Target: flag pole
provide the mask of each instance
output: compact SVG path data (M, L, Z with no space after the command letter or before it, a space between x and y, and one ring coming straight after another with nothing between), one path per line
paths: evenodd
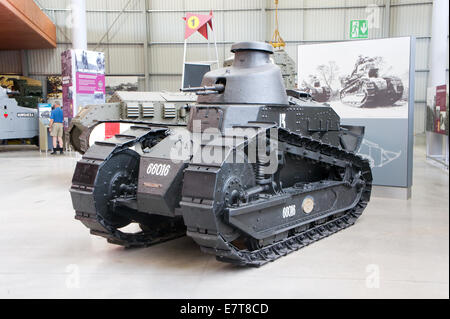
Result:
M187 47L187 39L185 39L184 42L184 47L183 60L182 77L181 84L181 88L184 88L184 84L185 70L186 59Z
M210 61L211 59L211 54L210 50L211 50L210 46L211 42L209 37L208 36L207 43L207 61ZM208 28L208 25L205 27Z
M212 30L214 42L215 49L216 55L216 62L217 68L221 67L219 66L219 62L218 51L216 38L215 34L215 30L212 28L211 28ZM212 22L214 22L215 18L213 16L212 18ZM211 24L214 25L214 23Z

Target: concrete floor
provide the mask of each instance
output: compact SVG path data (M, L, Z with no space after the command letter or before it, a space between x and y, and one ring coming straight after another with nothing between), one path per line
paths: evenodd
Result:
M415 147L413 198L409 201L373 198L365 212L356 225L259 269L240 268L217 262L213 256L202 254L191 239L183 238L145 249L127 250L107 243L104 239L92 236L82 224L75 220L68 191L76 161L79 156L45 156L32 147L0 147L0 298L259 298L449 298L449 175L425 162L424 145Z

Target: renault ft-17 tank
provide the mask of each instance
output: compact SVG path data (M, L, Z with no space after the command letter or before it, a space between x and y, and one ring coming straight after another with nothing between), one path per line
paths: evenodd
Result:
M391 106L403 97L404 87L401 79L395 76L391 76L379 77L379 70L376 64L376 58L360 57L356 63L355 67L352 74L342 79L342 88L340 92L340 99L345 104L357 107L366 107Z
M109 242L127 247L144 247L187 234L199 245L202 251L215 255L217 260L240 265L259 266L292 252L354 224L370 200L372 176L369 162L354 153L361 143L364 127L340 125L340 119L331 107L302 99L303 93L293 90L285 90L280 69L269 60L273 50L269 44L256 42L243 42L232 45L235 58L232 66L205 74L201 87L187 89L197 93L198 99L191 109L188 126L180 126L169 124L138 124L108 140L93 144L77 164L70 192L77 219L90 229L91 234L105 237ZM140 225L140 231L133 232L128 224Z
M310 94L313 100L321 103L328 102L330 99L332 94L332 90L327 86L322 86L320 81L316 76L312 76L311 79L310 83L305 82L303 83L303 87L304 91Z

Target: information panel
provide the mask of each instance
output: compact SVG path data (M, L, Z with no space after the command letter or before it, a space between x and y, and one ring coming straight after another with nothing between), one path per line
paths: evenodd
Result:
M413 117L414 103L414 37L394 38L305 45L298 46L298 79L299 87L312 92L328 92L319 96L322 102L328 102L341 118L342 124L365 126L365 136L358 154L368 159L372 167L374 178L374 185L404 187L410 187L412 182Z
M447 105L448 103L448 97L447 86L446 84L435 87L428 88L427 93L427 123L426 130L430 132L448 135L448 120L449 122L448 114L449 110Z
M67 50L62 53L62 82L63 106L65 125L67 127L70 119L76 115L80 107L92 104L100 104L105 103L105 58L104 53L82 50Z

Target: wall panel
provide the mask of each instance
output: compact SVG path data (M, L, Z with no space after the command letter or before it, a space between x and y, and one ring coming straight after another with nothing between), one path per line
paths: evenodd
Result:
M170 75L166 75L164 76L151 76L150 79L150 91L170 91L177 92L181 86L181 75L175 75L177 76Z
M0 50L0 74L19 74L22 72L21 61L21 55L20 51L12 50Z
M144 57L142 45L109 45L108 48L110 62L109 65L109 71L108 73L116 75L139 75L144 74Z
M401 6L397 6L391 7L390 21L391 25L391 36L431 36L431 26L432 6L429 4L419 4L421 5Z
M345 10L335 9L312 9L304 11L304 39L311 41L320 41L341 40L345 39L346 35L348 32L349 26L345 25L344 22L346 18L346 14Z
M28 53L28 59L29 75L42 75L61 74L61 53L71 47L68 45L63 45L59 44L56 49L51 49L29 50Z

